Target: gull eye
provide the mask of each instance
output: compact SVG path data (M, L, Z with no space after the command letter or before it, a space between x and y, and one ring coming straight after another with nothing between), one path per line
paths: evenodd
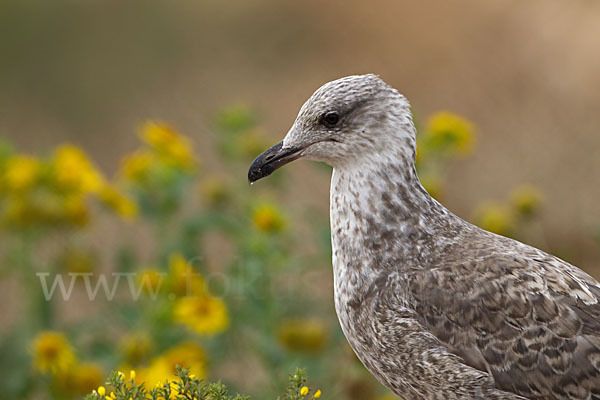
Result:
M321 119L321 123L326 126L330 128L335 126L339 122L340 118L338 113L334 111L331 111L324 114Z

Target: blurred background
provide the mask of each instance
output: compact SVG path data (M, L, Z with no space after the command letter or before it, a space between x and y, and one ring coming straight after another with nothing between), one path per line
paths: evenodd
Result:
M323 83L346 75L374 72L409 98L420 133L419 171L426 188L460 217L547 250L600 278L600 51L600 2L589 0L504 0L439 2L433 1L195 1L0 1L0 247L2 312L0 316L0 398L78 399L105 381L111 371L136 369L135 382L168 380L175 364L186 364L197 377L224 381L231 389L264 399L283 392L295 367L307 368L312 398L319 387L326 399L378 399L387 392L365 372L346 345L334 314L328 228L329 169L302 161L249 188L245 172L254 156L283 137L303 102ZM87 273L94 288L102 273L112 286L115 272L132 273L137 283L147 282L138 300L133 299L124 276L112 301L103 293L90 300L83 277ZM49 302L44 297L39 272L47 273L49 287L56 276L78 276L68 301L56 293Z

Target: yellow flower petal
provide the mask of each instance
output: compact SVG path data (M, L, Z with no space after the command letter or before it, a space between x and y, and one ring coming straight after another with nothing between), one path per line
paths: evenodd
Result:
M36 159L32 157L23 155L17 155L7 159L4 167L5 171L0 182L0 187L3 186L10 191L21 191L30 188L35 182L40 173L41 163Z
M50 372L54 375L62 374L68 371L75 363L76 359L72 348L63 334L55 331L46 331L37 335L33 343L33 347L34 359L33 363L35 368L42 373Z
M253 223L260 231L267 232L276 232L280 231L284 228L285 224L285 220L282 215L277 208L269 204L264 204L256 208L252 216Z
M169 125L162 122L149 121L143 127L140 136L156 153L163 162L183 169L190 170L198 164L195 156L192 151L191 142L188 138L182 135Z
M176 296L198 296L206 294L206 283L200 274L195 272L190 262L180 253L174 253L169 256L169 277L171 289Z
M185 297L177 300L174 306L174 319L175 321L186 325L199 334L206 335L211 335L226 330L229 324L229 319L227 309L224 303L221 299L206 295L195 297Z
M440 151L460 156L464 156L470 154L474 146L475 133L474 127L471 122L460 116L449 112L443 111L434 114L429 118L425 134L425 148L429 148Z
M113 210L125 220L132 220L136 216L138 211L137 204L132 201L132 200L112 186L108 185L104 185L99 194L101 201L108 207Z
M150 152L146 150L138 150L125 157L121 163L120 175L134 182L141 182L145 180L152 166L157 160L155 156Z
M206 356L202 347L196 343L192 342L184 342L172 348L150 361L148 367L139 369L136 374L136 383L146 382L148 387L161 386L167 378L171 377L176 371L176 365L183 366L189 369L190 373L202 379L206 373Z
M475 213L475 223L485 230L501 235L509 235L512 231L514 227L514 217L509 208L501 204L490 202L479 206Z
M58 147L55 151L53 157L52 164L55 180L60 187L76 191L82 193L87 193L91 192L96 193L101 189L104 183L104 179L99 172L93 165L85 153L80 149L72 145L67 144Z

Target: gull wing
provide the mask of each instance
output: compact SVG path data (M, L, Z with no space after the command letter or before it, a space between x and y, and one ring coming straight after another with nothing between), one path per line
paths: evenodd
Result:
M497 252L474 260L413 272L409 278L409 289L414 302L414 308L422 323L453 353L459 356L469 365L492 375L498 388L530 398L572 400L600 400L600 287L597 281L577 268L559 259L527 246L531 251L526 255Z

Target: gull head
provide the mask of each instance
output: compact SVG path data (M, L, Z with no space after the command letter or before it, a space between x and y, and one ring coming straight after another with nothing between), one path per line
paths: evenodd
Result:
M280 167L294 160L301 158L328 163L335 168L342 168L346 165L357 165L374 162L379 159L404 157L410 163L414 163L416 149L415 130L411 115L409 104L405 97L374 74L348 76L324 84L302 106L296 119L283 140L261 154L254 160L248 172L248 179L252 183L270 174Z

